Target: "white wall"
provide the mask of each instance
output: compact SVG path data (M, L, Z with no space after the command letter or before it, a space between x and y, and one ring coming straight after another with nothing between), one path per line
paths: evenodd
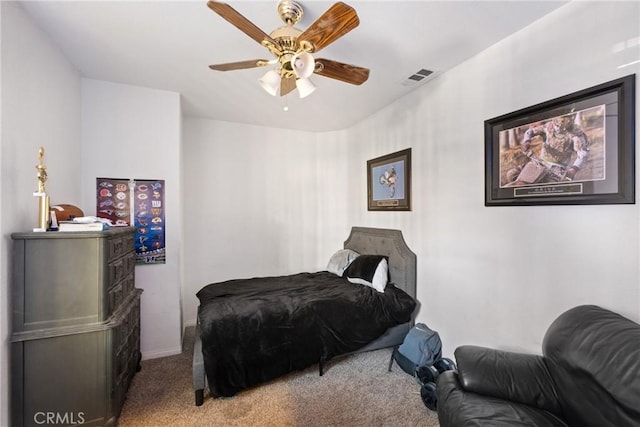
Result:
M9 425L9 375L10 321L11 305L9 300L11 245L10 233L20 231L28 231L37 225L38 212L37 203L32 194L37 189L36 166L38 162L38 147L45 147L45 163L49 177L45 187L53 203L79 204L81 195L79 169L81 148L80 143L80 75L15 2L0 2L1 20L1 55L2 97L0 149L0 231L2 238L0 246L0 335L2 342L0 349L0 425Z
M0 310L0 334L1 341L0 346L0 415L0 424L5 424L9 422L8 407L8 390L10 385L9 374L9 367L10 351L8 341L11 327L10 322L10 313L8 301L9 296L8 291L8 287L9 283L7 275L8 267L8 257L5 253L4 225L2 219L3 204L2 187L0 184L0 235L3 236L3 240L0 244ZM2 114L3 110L2 89L2 54L0 50L0 175L1 177L2 154L3 141L2 128L3 119ZM2 46L3 31L2 18L4 9L0 4L0 46Z
M307 268L314 263L318 211L316 158L313 134L303 132L251 126L203 119L186 118L185 126L184 176L185 186L183 201L186 214L184 236L186 244L184 249L185 275L183 291L184 317L187 323L195 323L197 301L195 294L204 284L233 278L294 272ZM302 239L303 245L297 246Z
M180 99L178 94L92 81L81 82L81 76L60 51L23 11L17 2L0 2L1 22L1 73L0 194L0 328L0 425L9 425L10 294L11 266L11 232L28 231L37 225L37 204L32 194L37 188L35 166L38 162L38 147L45 147L45 162L49 176L46 187L52 203L69 203L82 207L87 214L95 214L95 179L98 175L165 179L167 184L167 217L171 223L167 236L167 265L136 267L137 286L145 289L142 299L142 351L145 358L157 357L180 352L181 315L180 310L180 258L182 217L181 212L181 122Z
M438 329L449 352L461 344L468 343L539 352L544 331L557 315L571 306L586 303L595 303L615 310L636 320L640 319L638 205L600 206L553 206L494 208L484 208L484 120L639 71L639 66L617 69L622 62L612 48L622 41L638 39L640 32L639 3L574 2L439 77L415 93L349 131L349 137L361 150L360 165L368 158L389 151L396 140L413 147L414 169L414 208L403 228L419 256L419 298L424 306L418 318ZM382 226L398 223L401 215L389 216L366 212L360 208L365 203L364 194L351 205L353 223ZM351 169L357 187L365 186L364 173ZM369 143L373 138L384 141L373 147ZM636 43L632 57L638 58L639 49ZM580 22L580 25L563 25L567 22Z
M82 206L86 214L96 215L96 177L116 178L155 179L165 180L166 264L136 266L136 287L144 290L141 299L141 351L144 359L181 353L181 330L180 291L181 287L180 254L182 229L181 182L181 120L180 97L178 93L143 88L82 78Z
M578 304L593 303L608 307L636 320L640 319L639 216L637 205L586 206L484 207L484 120L636 72L640 74L639 65L617 69L626 53L614 52L614 46L640 36L639 2L573 2L435 79L413 93L347 131L301 135L293 143L283 132L190 118L185 124L185 186L195 185L199 191L184 193L185 204L199 225L186 228L184 305L185 322L194 322L197 302L193 295L203 284L232 277L324 268L331 252L341 245L352 225L399 228L418 257L418 298L423 306L417 318L440 331L448 355L460 344L476 344L539 353L543 335L550 322L565 309ZM413 148L413 208L411 212L367 212L366 207L366 160L409 147ZM214 170L223 170L222 180L230 184L208 198L197 197L208 174L202 169L205 158ZM279 194L296 189L304 196L313 191L314 209ZM282 222L275 219L296 211L314 220L302 226L299 215ZM639 47L630 47L636 60Z
M10 323L9 296L8 291L9 281L7 276L8 266L8 255L5 254L6 247L4 235L5 235L2 212L3 208L2 186L0 184L0 235L4 237L0 246L0 313L0 337L1 341L0 346L0 415L0 424L6 424L9 420L8 407L9 409L8 399L9 401L8 390L10 385L9 374L9 369L10 351L8 341L11 327ZM2 114L3 110L2 87L2 54L0 50L0 177L1 175L3 138L2 131L3 118ZM2 26L3 8L0 4L0 46L3 46L2 40L3 36Z

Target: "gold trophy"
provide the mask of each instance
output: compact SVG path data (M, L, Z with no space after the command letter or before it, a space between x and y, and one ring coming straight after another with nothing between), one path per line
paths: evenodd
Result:
M46 167L43 163L44 159L44 147L39 147L39 163L36 167L37 171L38 185L38 191L33 193L34 196L39 198L39 227L32 230L35 232L46 232L48 228L50 216L49 205L49 198L45 190L45 184L47 177Z

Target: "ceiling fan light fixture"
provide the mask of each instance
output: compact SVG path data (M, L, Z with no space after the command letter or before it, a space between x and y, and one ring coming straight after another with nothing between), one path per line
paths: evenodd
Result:
M221 17L267 49L276 58L270 61L259 59L210 65L210 69L218 71L236 70L277 64L274 70L269 71L258 79L262 87L273 96L285 96L297 87L301 99L314 92L316 86L308 79L312 74L316 74L359 86L369 78L369 69L327 59L315 59L314 55L358 26L360 21L354 8L340 1L336 2L317 18L303 31L293 26L301 20L303 13L301 5L295 0L279 0L278 12L285 25L267 34L228 4L219 1L209 0L206 5Z
M270 70L264 74L259 80L261 85L266 92L273 96L277 95L280 84L280 74L274 70Z
M316 87L311 81L310 79L306 78L300 78L296 80L296 86L298 90L299 96L300 98L304 98L308 96L315 91Z
M294 55L291 59L291 66L294 72L297 77L305 79L311 76L315 69L315 61L313 57L310 53L304 51Z

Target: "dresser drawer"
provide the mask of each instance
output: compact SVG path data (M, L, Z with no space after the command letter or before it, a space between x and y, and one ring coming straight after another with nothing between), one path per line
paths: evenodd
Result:
M109 286L112 286L121 280L135 269L135 253L131 252L123 257L119 258L114 261L109 262L108 267L108 274Z
M126 295L121 284L119 284L109 289L108 294L108 299L109 303L108 308L108 315L110 315L119 307L123 300Z
M111 260L115 259L130 251L134 250L134 241L135 235L128 233L127 234L116 236L109 239L108 244L108 251L107 258Z
M134 290L135 282L133 273L130 273L121 283L122 290L125 298L128 295Z

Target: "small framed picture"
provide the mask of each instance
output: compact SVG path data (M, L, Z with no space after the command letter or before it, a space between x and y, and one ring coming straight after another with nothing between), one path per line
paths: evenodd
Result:
M367 161L367 184L368 206L369 211L411 211L411 148L410 148Z
M485 121L485 206L608 204L635 204L635 74L618 79L511 113Z

